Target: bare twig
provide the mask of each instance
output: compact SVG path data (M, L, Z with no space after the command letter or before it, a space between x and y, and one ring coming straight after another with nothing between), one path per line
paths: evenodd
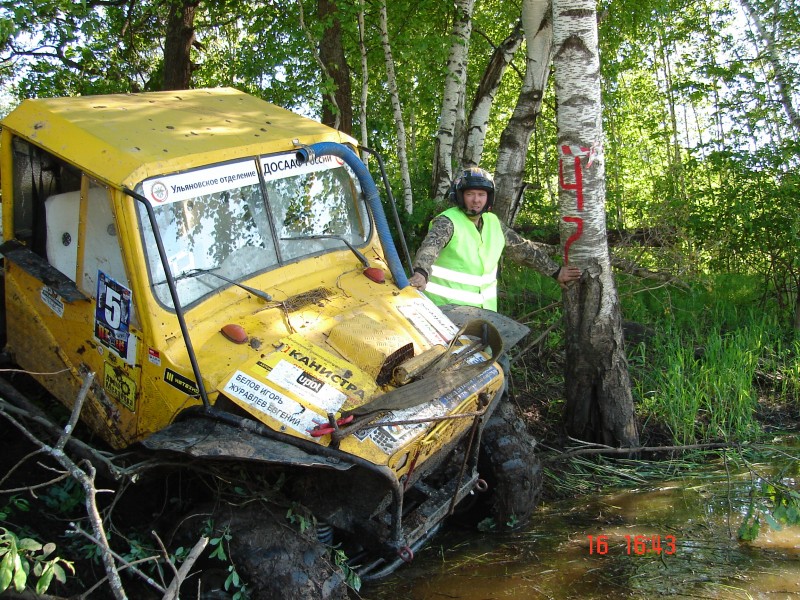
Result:
M162 556L171 569L174 575L173 580L178 577L178 571L174 564L170 559L170 557L165 546L160 538L157 534L155 530L150 533L154 537L160 548L162 553Z
M0 489L0 494L8 494L26 491L30 492L33 497L37 497L34 491L41 488L48 487L70 477L70 473L64 472L59 476L45 482L17 488ZM19 462L14 468L14 469L21 464Z
M119 562L121 565L118 570L129 570L141 579L158 591L164 594L165 588L145 573L138 569L135 565L158 560L159 558L157 555L146 557L130 562L109 548L108 551L109 555ZM102 547L103 543L97 536L85 531L75 523L71 523L71 531L84 537L97 545Z
M191 550L181 565L180 569L178 569L177 574L166 591L162 600L178 600L178 595L181 585L188 575L191 568L203 552L209 542L209 537L202 536Z
M65 426L62 434L53 449L58 452L63 452L65 446L76 426L80 415L81 410L91 386L94 381L95 374L90 371L85 377L76 399L69 421Z
M43 453L43 449L39 448L28 454L18 461L18 463L11 468L9 470L0 480L0 486L21 466L30 458L39 454ZM0 493L12 493L19 490L0 490ZM2 408L0 405L0 415L2 412Z
M150 459L123 467L114 463L110 458L123 459L125 455L103 452L74 437L70 437L67 446L73 453L90 462L97 468L101 468L104 475L116 480L125 479L135 480L139 474L156 467L167 466L171 464L182 464L162 460ZM20 406L21 398L14 398L12 402L0 396L0 417L5 413L9 413L41 426L57 439L61 436L62 429L54 423L42 412L30 403ZM10 391L4 387L0 378L0 392L7 397ZM42 452L41 448L31 453L31 455ZM30 437L28 432L25 437Z
M556 327L560 325L561 321L558 321L550 326L541 333L537 338L530 342L523 348L519 351L515 353L515 359L523 355L531 348L542 343L547 337Z
M97 539L97 543L101 550L101 556L114 597L118 600L127 600L105 533L103 524L96 502L96 496L98 492L94 484L95 470L91 463L86 463L85 470L80 467L65 454L63 449L67 442L82 409L89 388L94 378L94 373L88 373L73 406L72 413L67 425L55 446L51 447L39 439L6 411L11 406L0 406L0 413L38 447L51 456L79 482L84 491L86 511Z

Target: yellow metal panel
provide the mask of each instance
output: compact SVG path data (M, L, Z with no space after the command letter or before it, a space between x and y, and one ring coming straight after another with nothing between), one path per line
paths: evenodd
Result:
M330 332L328 340L331 346L352 362L359 365L374 377L378 375L388 357L406 345L413 344L413 339L403 332L394 332L386 321L379 322L363 313L336 325Z
M26 100L3 120L3 125L42 146L65 160L81 165L102 180L117 186L133 186L146 177L177 171L215 162L291 149L291 140L297 139L304 144L328 141L357 145L354 139L328 127L231 88L218 88L163 92Z

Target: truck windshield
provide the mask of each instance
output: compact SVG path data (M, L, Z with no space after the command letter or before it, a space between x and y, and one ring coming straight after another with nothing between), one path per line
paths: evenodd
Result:
M298 164L293 153L248 159L145 180L136 189L152 206L171 272L175 279L181 305L187 307L221 288L232 284L224 279L241 282L260 272L316 254L343 248L345 240L354 246L363 246L370 236L370 223L357 179L349 168L335 157L323 156L310 163ZM151 224L145 206L139 206L139 215L149 275L157 299L168 308L173 306ZM258 175L259 167L263 175L263 184ZM215 278L209 271L222 275Z

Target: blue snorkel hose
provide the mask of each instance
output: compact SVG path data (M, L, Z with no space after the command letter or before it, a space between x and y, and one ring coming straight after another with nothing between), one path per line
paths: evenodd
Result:
M410 285L390 232L388 222L383 209L377 187L368 170L356 153L346 146L338 143L330 142L321 142L298 148L296 155L298 162L303 163L312 161L318 156L332 155L342 159L354 172L364 192L366 201L372 213L379 239L383 247L386 260L393 278L398 288L402 289Z

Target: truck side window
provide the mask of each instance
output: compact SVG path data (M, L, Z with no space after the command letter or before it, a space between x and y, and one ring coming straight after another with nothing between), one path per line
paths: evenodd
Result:
M107 189L92 181L87 181L86 206L86 222L83 241L83 260L81 272L76 281L76 272L78 268L78 245L80 229L81 192L68 192L51 196L45 200L45 209L47 220L46 250L51 264L71 279L75 280L81 290L89 296L95 296L97 289L98 272L102 271L108 276L127 287L128 283L123 264L116 226Z
M38 147L20 138L13 138L13 191L14 238L26 244L33 252L46 259L46 225L45 202L50 196L71 192L80 192L81 174L79 170Z
M100 271L124 285L128 285L108 190L82 174L80 170L38 147L20 138L13 138L14 237L73 281L83 293L90 297L96 296L98 275ZM83 184L86 205L82 268L78 273L78 252Z

